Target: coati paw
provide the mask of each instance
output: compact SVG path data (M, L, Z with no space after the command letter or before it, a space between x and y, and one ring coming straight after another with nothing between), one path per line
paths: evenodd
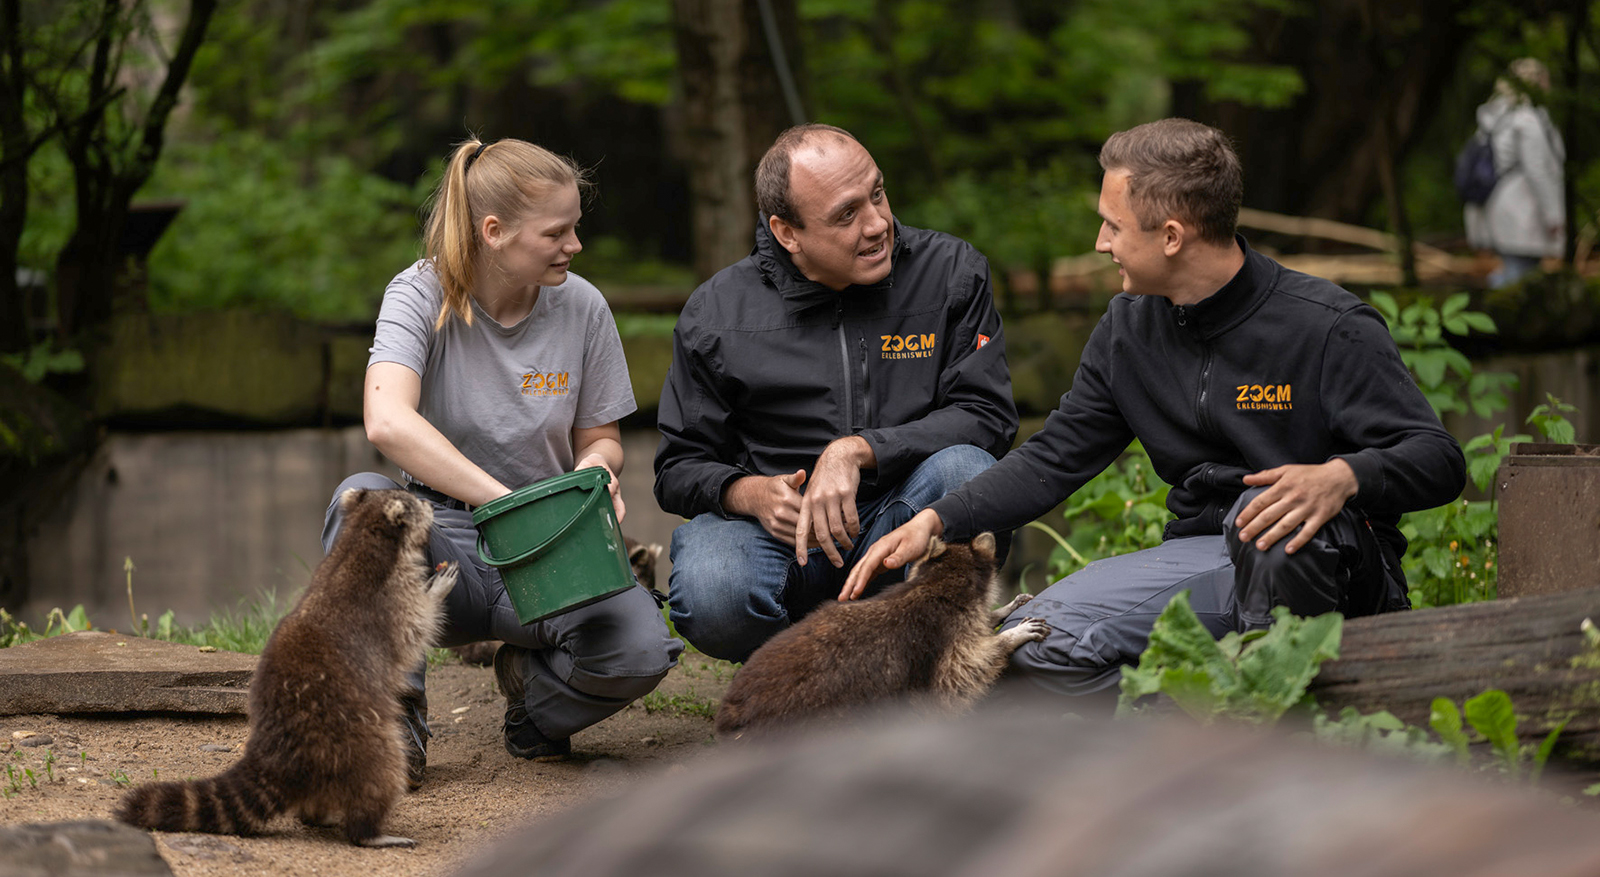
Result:
M993 614L996 624L1000 623L1018 609L1033 599L1033 595L1025 592L1017 595L1012 601L997 609L993 610Z
M1041 619L1029 617L1024 619L1017 625L1002 631L997 637L1008 653L1028 642L1038 642L1043 640L1051 629L1047 623Z
M459 564L453 562L442 562L435 567L435 571L427 583L427 594L437 600L443 600L455 586L459 573Z
M1027 641L1043 641L1051 630L1050 625L1042 619L1030 617L1026 617L1014 630L1021 630L1025 632L1023 639Z

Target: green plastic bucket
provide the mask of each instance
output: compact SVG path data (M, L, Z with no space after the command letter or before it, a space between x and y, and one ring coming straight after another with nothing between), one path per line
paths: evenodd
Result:
M611 477L598 467L578 470L528 485L473 510L473 520L479 532L478 552L482 561L499 570L519 620L525 624L586 605L632 587L634 580L607 486Z

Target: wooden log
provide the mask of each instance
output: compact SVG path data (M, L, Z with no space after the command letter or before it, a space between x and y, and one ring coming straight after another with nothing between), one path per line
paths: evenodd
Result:
M1526 743L1538 741L1563 720L1569 720L1556 750L1563 758L1600 764L1600 650L1590 645L1580 626L1585 618L1600 619L1600 587L1585 590L1405 612L1348 620L1344 627L1340 659L1326 663L1310 687L1319 704L1335 713L1347 705L1366 713L1387 710L1409 724L1427 727L1432 699L1445 696L1460 706L1465 700L1493 687L1509 694L1516 710L1519 734Z

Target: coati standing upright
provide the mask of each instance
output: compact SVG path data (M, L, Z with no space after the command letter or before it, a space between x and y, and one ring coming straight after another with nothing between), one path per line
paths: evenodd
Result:
M362 846L414 846L413 840L381 834L384 819L407 787L399 698L407 672L421 663L439 628L442 602L457 580L456 565L443 565L431 577L423 556L433 515L430 506L403 490L349 490L340 498L346 517L342 530L295 607L278 624L261 654L249 690L250 733L242 757L227 771L209 779L145 784L129 791L116 811L119 820L148 829L247 835L260 833L274 816L293 813L310 825L342 824L347 840Z
M991 612L997 580L994 536L983 532L968 545L931 539L927 553L911 567L907 580L870 599L851 603L827 603L756 650L735 676L716 716L716 730L723 735L743 736L746 732L767 731L798 721L838 719L850 711L879 702L904 699L954 711L968 706L994 684L1013 651L1025 642L1042 640L1050 628L1044 621L1032 618L996 636L994 626L1031 597L1022 594L1008 606Z

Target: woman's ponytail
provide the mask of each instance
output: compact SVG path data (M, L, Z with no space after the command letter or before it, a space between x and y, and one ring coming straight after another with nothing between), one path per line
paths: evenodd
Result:
M491 214L514 229L547 198L565 186L587 187L587 174L573 162L527 141L508 138L488 143L473 138L456 145L446 165L445 172L434 193L425 232L425 253L441 283L443 300L434 331L442 329L452 315L472 325L471 295L478 281L480 239L475 225Z
M485 144L475 139L458 144L452 153L436 191L425 234L425 253L440 281L443 292L443 301L434 330L441 329L452 314L472 324L470 297L475 281L476 259L479 244L467 191L466 173L472 159L480 156Z

